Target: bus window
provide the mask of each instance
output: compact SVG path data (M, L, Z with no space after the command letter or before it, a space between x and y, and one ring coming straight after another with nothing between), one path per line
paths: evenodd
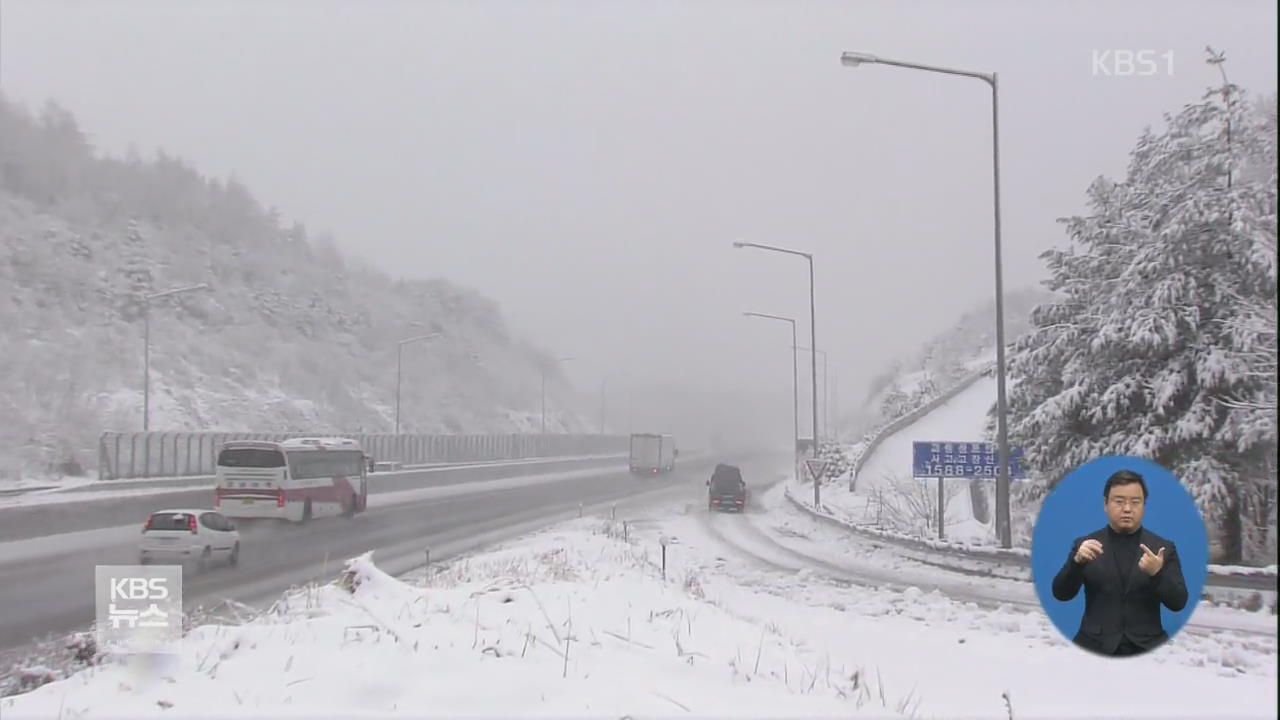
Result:
M229 448L222 449L218 456L217 465L224 467L257 468L279 468L285 466L285 458L279 450L273 449L251 448Z

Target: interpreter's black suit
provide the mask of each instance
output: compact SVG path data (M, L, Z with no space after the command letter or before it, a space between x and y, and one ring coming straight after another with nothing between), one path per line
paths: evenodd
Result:
M1169 639L1161 623L1160 604L1175 612L1184 609L1189 597L1174 543L1142 527L1134 533L1122 534L1107 526L1100 530L1075 540L1065 563L1052 582L1052 594L1059 602L1074 599L1083 585L1085 592L1085 610L1074 642L1081 647L1106 655L1135 655L1152 649ZM1164 547L1164 562L1160 571L1151 577L1139 568L1138 561L1143 554L1139 544L1145 544L1154 554ZM1093 561L1080 565L1073 560L1081 543L1089 539L1099 540L1104 552Z

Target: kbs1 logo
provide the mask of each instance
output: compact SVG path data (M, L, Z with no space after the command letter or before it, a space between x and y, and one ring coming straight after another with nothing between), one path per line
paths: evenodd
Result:
M99 647L117 652L156 653L175 652L182 635L182 567L175 565L137 565L133 566L99 566L95 567L96 634Z
M1172 76L1174 69L1174 54L1172 50L1161 52L1149 49L1136 50L1130 49L1094 49L1092 53L1092 75L1097 76L1120 77L1147 77L1162 74Z

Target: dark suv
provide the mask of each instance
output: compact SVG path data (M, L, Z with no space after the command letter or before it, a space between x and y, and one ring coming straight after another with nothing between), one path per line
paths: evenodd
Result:
M744 512L747 500L747 488L738 467L724 464L718 464L707 484L709 491L708 504L709 510L714 510Z

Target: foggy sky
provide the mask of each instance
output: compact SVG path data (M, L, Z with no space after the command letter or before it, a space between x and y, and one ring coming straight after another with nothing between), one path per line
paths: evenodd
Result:
M801 317L807 335L807 273L800 258L729 248L734 239L793 247L817 254L818 341L840 373L841 407L862 399L864 380L992 295L990 93L982 82L883 67L844 68L838 60L845 49L1000 74L1002 181L1006 288L1030 285L1044 275L1038 253L1065 238L1055 218L1083 210L1084 189L1097 174L1119 175L1139 133L1220 81L1202 52L1206 43L1227 52L1230 78L1256 96L1276 86L1276 9L1272 2L840 2L107 2L0 1L0 90L34 108L50 97L74 112L97 148L120 154L133 142L147 158L158 146L214 176L238 175L262 202L318 231L331 229L341 247L396 275L449 278L497 299L514 329L550 351L579 358L565 369L588 390L601 380L673 378L730 391L764 385L789 403L791 360L786 325L741 318L746 310ZM1173 75L1097 78L1091 72L1092 50L1104 48L1173 50Z

